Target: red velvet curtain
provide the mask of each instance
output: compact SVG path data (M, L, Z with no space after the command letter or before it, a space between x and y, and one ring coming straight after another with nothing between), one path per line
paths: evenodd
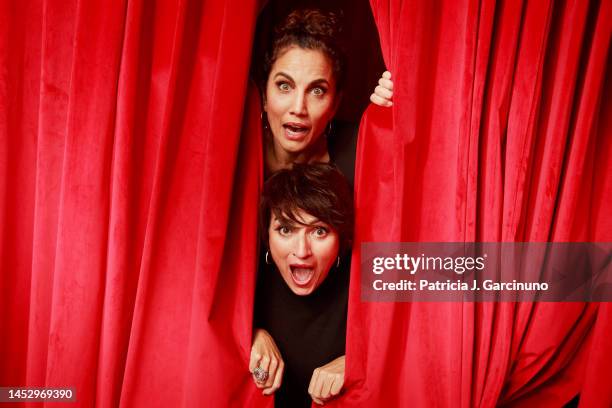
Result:
M74 386L80 406L270 406L271 398L262 397L247 373L256 259L256 203L261 174L258 94L247 86L249 56L259 4L256 0L87 2L49 0L0 4L0 375L0 386ZM537 241L610 241L610 151L612 124L610 80L605 78L611 27L611 2L428 2L372 1L385 60L397 83L394 109L369 108L362 121L357 165L358 241ZM612 357L610 308L603 304L380 304L359 302L359 269L353 270L347 345L348 392L335 406L484 406L527 403L558 406L580 390L585 407L612 404L605 357Z
M259 9L258 1L125 1L95 2L49 1L1 2L0 23L0 195L0 386L73 386L80 406L202 406L246 406L255 391L248 372L256 249L256 203L261 155L258 139L240 140L254 27Z
M371 106L362 119L358 152L356 186L358 241L610 241L611 236L610 81L606 74L612 19L612 3L580 1L425 2L396 0L370 1L381 38L383 54L396 86L393 111ZM358 406L561 406L581 391L583 406L610 406L612 399L609 383L610 371L600 361L611 353L609 305L585 304L446 303L434 304L360 303L357 245L352 276L347 349L349 391L344 399Z

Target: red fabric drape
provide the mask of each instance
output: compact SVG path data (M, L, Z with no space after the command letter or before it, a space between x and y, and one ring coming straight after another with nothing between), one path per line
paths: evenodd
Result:
M0 181L0 386L75 386L79 406L201 406L245 406L256 392L247 371L255 268L257 179L261 157L257 143L240 139L253 33L259 6L257 1L133 1L93 2L59 1L2 2L0 14Z
M358 152L356 187L358 242L376 241L609 241L611 236L610 199L610 172L609 85L604 86L612 19L611 2L496 2L460 1L454 2L370 1L381 38L383 54L396 86L393 111L371 106L362 119ZM372 406L561 406L581 391L583 406L609 406L612 402L605 368L599 360L609 354L610 342L603 333L611 329L608 305L586 304L540 304L486 303L394 304L360 303L357 245L352 276L347 354L349 391L344 402Z
M261 175L258 94L247 90L248 65L258 1L117 1L100 4L72 1L3 2L0 8L0 386L74 386L79 406L270 406L271 398L262 397L248 374L256 249L256 203ZM371 1L385 58L396 85L394 109L369 108L362 121L357 167L358 241L610 241L611 80L605 78L611 27L611 2L429 2ZM334 406L480 406L532 404L558 406L580 390L584 406L608 406L612 401L606 357L611 357L609 305L555 304L380 304L359 302L359 269L353 270L347 342L347 392Z

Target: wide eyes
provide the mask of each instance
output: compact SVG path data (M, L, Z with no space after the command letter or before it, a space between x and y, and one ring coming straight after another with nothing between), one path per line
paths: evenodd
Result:
M292 85L288 82L284 81L280 81L276 83L277 87L281 92L285 93L291 91L292 87ZM318 86L315 86L309 90L310 93L315 96L320 97L326 94L327 90L326 88Z
M325 89L324 89L320 87L316 87L311 90L311 92L316 96L323 96L325 93Z
M323 237L325 237L327 235L328 231L326 228L322 227L317 227L314 231L314 235L320 238Z
M322 238L327 236L329 232L328 228L321 226L315 226L308 232L313 236L318 238ZM282 225L275 228L281 236L288 236L295 232L296 228L286 225Z
M291 227L287 226L281 226L277 228L277 230L280 234L284 236L289 235L292 231L293 230Z

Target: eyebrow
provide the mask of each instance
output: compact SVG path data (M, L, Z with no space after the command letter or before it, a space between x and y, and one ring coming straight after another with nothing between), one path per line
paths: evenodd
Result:
M311 226L309 227L315 226L318 224L323 224L327 225L329 224L317 218L315 218L309 223L303 223L285 216L281 218L275 217L274 216L273 221L279 224L286 223L292 226L298 225L307 226Z
M314 80L309 83L309 86L324 84L325 85L330 86L329 82L324 78L320 78L315 80ZM292 82L295 83L295 80L289 75L283 72L279 72L275 74L274 79L275 79L279 76L283 77Z

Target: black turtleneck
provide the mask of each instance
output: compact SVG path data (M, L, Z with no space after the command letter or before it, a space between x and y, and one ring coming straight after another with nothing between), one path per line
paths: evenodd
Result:
M275 265L261 264L257 287L255 315L255 327L267 330L277 344L285 365L281 388L275 392L275 407L310 407L312 401L308 393L308 388L314 369L322 366L345 354L346 323L350 264L350 253L346 253L339 267L333 266L324 282L309 296L296 296L286 284Z

